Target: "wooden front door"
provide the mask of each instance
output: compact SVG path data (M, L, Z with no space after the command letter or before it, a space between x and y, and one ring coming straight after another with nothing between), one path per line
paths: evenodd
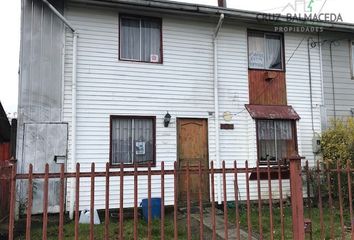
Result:
M177 121L178 147L177 145L178 153L178 164L179 170L186 170L188 163L190 170L198 170L200 162L203 169L209 169L208 150L208 123L206 119L178 119ZM203 202L209 201L209 174L205 171L200 179L198 171L189 173L189 182L190 198L192 203L197 203L199 199L199 194L200 182L201 184ZM180 171L178 178L178 199L181 204L185 203L187 199L187 176L185 171Z

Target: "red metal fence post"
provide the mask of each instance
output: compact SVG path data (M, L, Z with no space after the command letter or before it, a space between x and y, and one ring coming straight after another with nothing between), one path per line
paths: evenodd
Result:
M301 156L295 156L290 158L290 177L291 197L292 213L293 235L293 239L300 240L305 240L304 221L303 197L302 183L301 170Z

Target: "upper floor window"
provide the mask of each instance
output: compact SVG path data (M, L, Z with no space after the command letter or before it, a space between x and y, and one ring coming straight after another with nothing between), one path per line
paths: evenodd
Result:
M124 15L120 17L120 60L127 60L144 62L161 63L162 61L162 57L161 28L162 24L161 19L144 17L128 16Z
M130 165L135 164L141 165L141 164L145 165L149 163L149 162L153 164L155 159L155 117L139 117L117 116L111 116L111 165L118 165L122 163Z
M283 51L283 35L275 33L268 33L256 31L248 31L248 48L249 68L257 69L272 70L284 70Z

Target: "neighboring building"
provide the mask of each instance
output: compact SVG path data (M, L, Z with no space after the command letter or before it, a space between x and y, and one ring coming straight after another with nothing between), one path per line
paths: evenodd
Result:
M325 41L322 46L323 77L324 85L324 105L326 106L324 116L328 116L324 121L324 126L325 128L331 119L337 118L349 117L354 115L354 75L353 71L354 61L354 32L350 33L339 33L335 35L326 33L321 36L322 41Z
M10 160L11 156L11 143L10 145L11 139L11 126L7 117L7 115L0 101L0 161Z
M16 157L16 143L17 119L15 118L9 119L0 101L0 161L5 161L13 159L17 158Z
M140 169L145 169L148 163L158 170L164 160L166 169L172 169L175 160L182 169L189 163L192 167L200 162L209 169L212 160L217 168L224 159L227 167L232 167L235 159L240 167L248 160L250 167L265 163L269 160L274 164L297 153L307 158L312 165L316 158L312 145L314 135L321 132L321 124L323 101L322 67L320 45L307 44L308 37L317 38L317 34L312 36L307 33L275 33L271 24L257 22L256 13L222 8L157 0L152 1L134 0L129 1L119 0L110 1L76 0L67 1L64 8L60 1L51 1L59 11L63 12L71 27L65 27L46 5L37 0L23 0L20 82L18 118L19 122L17 155L19 162L19 171L27 172L29 163L35 164L35 171L43 171L44 163L50 163L52 173L59 170L58 163L65 162L67 171L74 171L75 163L80 163L82 171L90 171L90 162L96 162L96 171L104 171L107 161L114 170L121 163L130 170L135 162ZM354 25L319 23L330 37L342 32L353 31ZM86 178L80 185L80 208L88 208L90 181ZM104 179L97 179L95 205L99 209L104 207ZM133 179L127 179L124 184L125 192L124 207L131 207L133 203ZM50 197L50 211L58 211L57 185L53 180ZM173 204L173 178L166 177L166 204ZM119 179L111 181L111 204L118 203ZM42 208L41 190L34 193L34 212L39 213ZM146 178L139 178L139 200L147 196ZM66 208L72 211L73 199L72 184L68 182ZM185 197L185 178L180 176L178 186L179 200ZM220 203L222 198L220 177L215 177L216 198ZM160 196L160 184L157 178L153 178L152 196ZM203 180L205 188L204 200L209 202L209 176L205 175ZM229 200L233 199L233 181L231 176L227 179ZM240 199L245 199L244 176L240 176ZM252 198L258 197L255 188L251 192ZM198 185L191 182L191 192ZM268 197L268 190L264 190L263 197ZM251 187L256 187L255 182L251 180ZM283 186L289 187L285 179Z

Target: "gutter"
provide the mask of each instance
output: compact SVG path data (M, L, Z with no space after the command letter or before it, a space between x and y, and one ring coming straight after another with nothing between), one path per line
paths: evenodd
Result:
M332 42L331 40L329 47L330 55L330 59L331 77L332 90L333 106L333 114L335 122L337 120L336 107L336 100L335 85L334 74L333 59L333 55L332 46L334 42L335 44L335 40L333 40Z
M73 172L75 171L76 161L76 97L77 63L77 45L78 33L75 29L61 13L52 5L46 0L42 0L43 3L46 4L53 13L72 31L73 37L72 63L72 111L71 134L71 163L70 167ZM69 215L70 219L73 219L74 211L74 207L75 185L75 181L72 179L70 186L70 198Z
M311 39L312 41L312 37L308 37L307 42L307 46L308 62L308 66L309 82L310 100L311 119L311 125L313 134L315 134L314 119L313 102L313 98L312 81L311 63L310 42Z
M218 63L217 59L218 55L217 46L217 40L218 34L220 30L224 20L224 14L221 14L213 35L213 51L214 59L213 63L214 67L214 112L215 122L214 120L215 126L215 146L216 164L218 168L221 168L220 156L219 131L219 106L218 85ZM221 204L221 177L219 173L217 176L217 185L218 191L217 193L218 203Z
M182 17L181 13L186 14L203 16L208 17L217 17L222 14L227 15L228 19L233 19L238 21L242 21L267 25L272 25L282 23L286 23L292 26L304 26L323 27L327 30L348 32L352 32L354 29L354 24L341 22L319 21L309 21L300 17L289 21L285 15L276 15L277 21L261 21L265 13L259 12L234 9L211 6L200 4L185 3L172 1L160 0L152 0L148 1L144 0L71 0L71 3L76 4L80 4L111 7L145 11L154 11L175 13ZM270 15L271 18L274 15Z

